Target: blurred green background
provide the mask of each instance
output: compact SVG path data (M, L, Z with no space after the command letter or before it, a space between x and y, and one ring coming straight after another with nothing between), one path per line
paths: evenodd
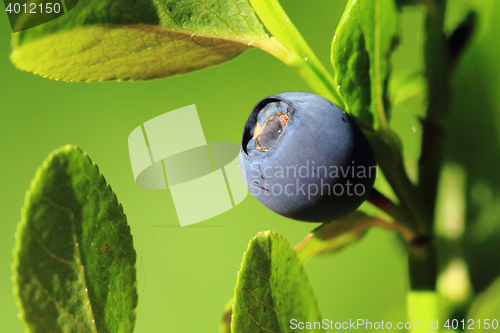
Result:
M11 269L14 235L24 197L37 168L52 150L69 143L78 145L95 161L122 203L133 235L137 255L139 304L137 314L136 332L217 332L223 307L232 296L241 259L249 241L258 231L273 230L282 234L295 246L316 224L295 222L274 214L249 195L245 201L228 212L189 227L180 228L170 193L166 190L146 190L135 186L128 153L127 139L130 132L144 122L163 113L191 104L196 104L207 141L225 141L239 143L246 118L257 101L266 96L285 91L312 91L298 75L275 58L259 50L251 50L226 63L182 76L144 82L70 83L53 81L17 70L9 61L10 45L10 29L7 14L0 16L0 113L1 117L0 208L2 219L0 226L0 325L3 332L23 332L12 290ZM405 320L405 292L408 286L406 255L396 235L382 230L371 230L365 238L336 255L312 259L305 267L316 294L323 317L336 321L362 318L372 321ZM310 1L282 0L282 5L328 70L331 39L344 9L345 1ZM402 26L403 36L402 43L393 58L395 76L423 68L421 47L423 16L419 10L409 10L404 12ZM411 170L419 154L420 123L417 117L423 110L423 101L413 100L394 108L392 124L403 138L405 155ZM457 18L464 15L458 4L469 1L457 1Z

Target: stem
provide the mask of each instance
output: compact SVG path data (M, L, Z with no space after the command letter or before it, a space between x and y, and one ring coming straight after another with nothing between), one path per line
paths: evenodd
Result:
M249 0L252 6L265 26L272 34L276 41L280 43L288 50L288 54L277 53L272 49L262 48L281 60L287 65L291 67L301 75L304 80L322 96L332 101L344 110L346 108L342 98L337 90L337 85L334 79L322 64L303 38L289 18L277 0ZM263 44L264 48L267 45Z
M422 120L423 126L422 151L419 163L419 190L429 211L434 213L436 200L438 179L442 163L444 131L444 121L449 111L450 97L450 82L451 63L447 39L443 29L446 5L446 0L435 0L426 4L427 10L425 25L426 39L424 49L429 101L425 118Z
M376 189L372 189L367 199L369 202L395 219L395 220L404 224L408 225L408 217L405 211L399 206L386 197Z
M369 220L342 231L332 230L332 234L325 238L317 234L316 230L310 233L294 248L298 256L301 263L303 264L316 255L323 252L327 249L329 253L336 252L352 242L361 238L366 230L372 227L379 227L391 231L398 231L406 241L410 243L414 240L415 236L414 232L397 221L387 222L379 218L374 218L366 216ZM339 223L349 223L353 221L343 220ZM337 223L340 221L329 222L332 223ZM320 229L325 227L324 224Z
M391 231L396 231L400 233L407 242L412 242L415 237L415 236L414 232L409 229L398 221L394 221L391 223L389 223L381 219L377 218L378 219L374 219L371 223L371 226L374 226L382 228Z
M433 231L434 216L435 212L438 180L442 163L444 133L443 128L443 122L449 110L450 89L449 82L451 67L447 39L443 30L445 14L446 0L425 0L427 11L425 25L426 39L424 49L429 101L425 119L422 120L423 128L422 151L419 163L419 182L418 189L429 218L424 220L426 230ZM409 267L411 290L408 295L408 318L413 321L438 320L436 285L437 275L437 257L435 243L431 234L423 233L412 241L409 250ZM424 325L428 332L437 331L432 329Z
M410 244L409 251L409 263L410 283L412 291L435 291L436 287L437 273L437 258L435 245L433 237L428 234L421 234L416 236Z

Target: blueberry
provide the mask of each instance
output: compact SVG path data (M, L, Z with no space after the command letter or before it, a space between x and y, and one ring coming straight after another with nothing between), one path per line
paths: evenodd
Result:
M265 98L256 105L246 122L239 155L241 171L246 184L252 194L263 204L278 214L301 221L318 222L326 222L342 217L357 209L367 197L372 188L376 175L376 165L373 152L365 136L351 117L330 101L320 96L305 92L286 92Z

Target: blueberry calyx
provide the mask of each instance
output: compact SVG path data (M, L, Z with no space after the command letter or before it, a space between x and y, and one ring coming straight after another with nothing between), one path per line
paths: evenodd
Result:
M257 130L260 129L257 136L256 145L256 149L263 152L267 150L274 145L283 132L286 126L289 119L288 115L282 112L278 112L267 119L262 127L257 123L256 127L259 127L253 131L257 134Z
M267 151L275 145L283 133L292 113L292 107L288 102L282 99L273 96L262 99L254 108L245 125L242 142L242 148L244 152L250 156Z

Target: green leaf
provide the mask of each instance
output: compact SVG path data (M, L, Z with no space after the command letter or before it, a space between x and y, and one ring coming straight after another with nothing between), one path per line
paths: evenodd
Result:
M75 146L66 146L51 153L38 170L27 194L16 236L13 270L14 291L25 327L27 332L132 332L135 322L137 301L136 280L136 255L126 217L115 195L96 166L85 153Z
M391 102L394 107L401 104L413 99L425 100L427 93L427 82L424 73L418 72L406 73L393 78L389 85L389 93Z
M389 105L387 95L387 88L390 71L389 58L398 41L399 14L395 0L350 0L347 5L341 21L336 30L332 44L331 59L335 72L339 91L346 103L347 111L355 117L359 125L366 129L388 128Z
M259 233L251 240L245 253L238 277L235 293L235 300L233 305L232 332L292 332L291 320L295 319L299 322L320 322L321 318L311 285L308 281L306 274L294 251L285 238L274 232L267 231ZM302 332L313 331L305 328Z
M472 319L476 322L470 327L475 329L473 330L468 328L467 332L473 332L478 330L488 332L493 328L498 328L498 322L500 319L500 277L483 293L479 295L474 302L468 315L468 319ZM496 319L496 324L488 329L486 329L484 323L488 323L491 325L493 319ZM482 321L481 322L481 328L479 325L478 320Z
M333 253L342 249L346 246L362 238L370 227L375 226L384 226L385 229L390 228L395 224L386 222L378 218L369 216L361 211L356 211L342 218L328 223L323 224L314 230L300 243L295 248L297 255L302 263L304 263L314 256L320 254Z
M269 50L281 44L268 37L247 0L230 0L226 1L206 0L197 1L175 0L120 0L83 0L72 10L66 14L45 24L13 35L13 49L10 60L19 68L52 79L70 81L141 80L164 77L188 72L221 63L234 57L252 46L258 46ZM28 16L23 23L21 18L21 24L30 24Z
M232 311L232 307L234 299L232 297L231 300L225 305L221 321L219 328L219 332L222 333L231 333L231 325Z

